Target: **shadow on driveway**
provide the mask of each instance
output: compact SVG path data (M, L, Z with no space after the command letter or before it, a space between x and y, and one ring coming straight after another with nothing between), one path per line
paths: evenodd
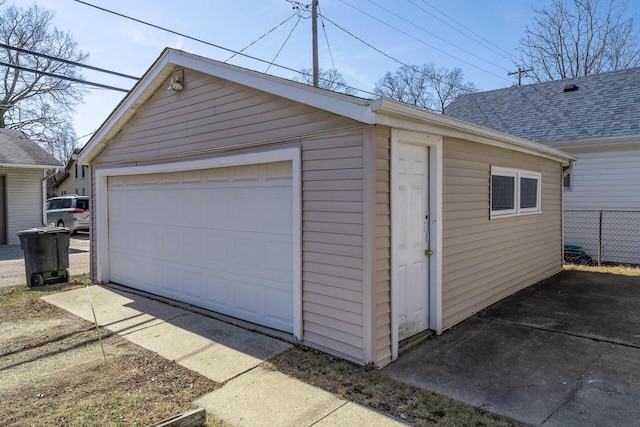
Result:
M573 271L564 271L556 276L524 290L494 305L456 326L408 351L383 370L396 379L420 387L440 392L487 410L508 416L528 424L550 426L592 426L600 425L637 426L640 418L640 277Z

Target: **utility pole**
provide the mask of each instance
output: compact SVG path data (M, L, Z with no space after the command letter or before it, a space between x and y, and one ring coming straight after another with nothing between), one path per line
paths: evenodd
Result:
M318 16L317 11L317 4L318 0L312 0L312 41L313 69L313 87L319 87L319 74L318 51L318 35L317 20Z
M526 78L528 72L532 72L533 71L532 67L531 69L523 69L518 66L518 71L510 72L508 74L509 76L518 74L518 86L521 86L521 81L523 74Z

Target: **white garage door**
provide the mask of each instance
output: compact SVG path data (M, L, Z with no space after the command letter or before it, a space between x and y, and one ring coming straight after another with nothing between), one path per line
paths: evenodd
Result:
M293 332L292 213L292 182L291 161L253 165L168 173L108 177L109 258L109 279L113 282L185 302L287 332Z

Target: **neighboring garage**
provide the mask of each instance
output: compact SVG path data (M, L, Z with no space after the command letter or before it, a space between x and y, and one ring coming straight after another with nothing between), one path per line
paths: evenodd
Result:
M574 158L556 150L386 99L369 100L332 92L167 48L103 124L79 155L79 163L90 165L92 178L92 279L98 283L116 283L202 307L235 318L289 333L301 343L358 363L383 366L397 358L401 345L428 330L440 333L491 304L562 270L562 172Z

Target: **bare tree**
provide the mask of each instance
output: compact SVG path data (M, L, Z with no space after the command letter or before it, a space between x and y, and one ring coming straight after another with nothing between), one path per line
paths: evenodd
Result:
M0 71L0 83L2 90L0 97L0 128L19 128L31 138L43 145L55 157L64 162L73 151L76 139L74 130L70 123L75 106L82 100L83 91L69 81L51 76L60 75L77 79L83 78L75 65L47 58L52 57L74 62L84 62L89 56L78 48L76 43L68 33L64 33L52 26L53 13L36 5L24 9L14 6L3 7L0 11L0 42L4 45L0 50L0 60L4 65Z
M460 68L455 67L450 70L443 68L434 69L433 64L428 64L427 68L430 82L435 94L435 99L437 103L435 110L445 115L446 110L451 102L460 94L476 92L477 90L476 86L471 82L465 83L463 72Z
M319 69L319 87L329 90L342 93L349 95L352 95L356 92L352 88L348 86L341 74L335 69L327 69L329 70ZM313 85L312 69L302 69L299 76L294 77L294 81L300 82L309 85Z
M521 58L526 67L534 70L528 75L538 82L582 76L634 67L640 65L640 41L636 32L633 18L628 16L626 0L554 0L550 7L534 11L536 16L531 27L526 26L526 37L520 41L520 50Z
M426 66L405 65L400 67L397 71L385 73L384 77L377 82L374 89L374 93L402 102L426 109L433 110L434 101L434 97L430 90L428 81Z
M459 95L476 91L475 85L471 83L465 83L462 70L456 67L451 70L444 68L435 68L434 64L430 63L421 66L411 65L404 65L394 72L388 72L375 85L374 92L378 95L444 114L450 103Z

